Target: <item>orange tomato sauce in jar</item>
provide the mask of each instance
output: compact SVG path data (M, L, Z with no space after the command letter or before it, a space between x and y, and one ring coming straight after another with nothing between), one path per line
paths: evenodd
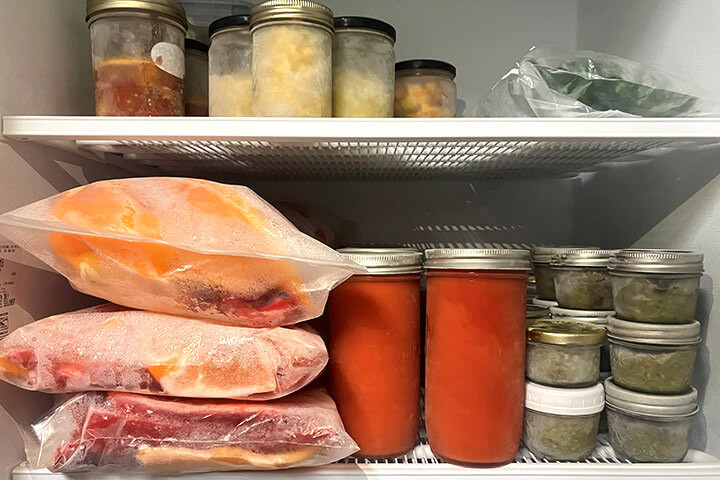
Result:
M522 431L525 381L526 285L530 263L529 251L519 250L435 249L426 251L427 299L425 405L426 427L430 446L435 455L452 463L475 465L499 465L512 462L518 450Z
M370 274L353 276L331 292L326 311L328 321L329 343L329 387L347 431L361 448L355 456L374 458L395 457L412 449L417 438L420 409L420 288L422 253L397 249L346 249L341 251L358 263L367 267Z

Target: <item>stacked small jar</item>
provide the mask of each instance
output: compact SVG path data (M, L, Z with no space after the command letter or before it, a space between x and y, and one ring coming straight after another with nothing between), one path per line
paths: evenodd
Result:
M550 306L551 320L543 319L532 323L528 326L526 411L523 440L528 449L538 457L553 460L577 461L588 457L594 449L604 407L604 394L602 385L598 382L602 375L601 370L610 368L606 339L607 317L613 313L610 283L607 267L610 251L593 248L561 247L537 247L534 251L534 261L538 298L532 303Z
M696 390L690 385L698 345L701 341L701 327L694 317L703 265L703 254L684 251L656 250L620 250L611 257L609 265L616 315L609 318L608 331L612 377L605 381L610 441L616 453L627 459L640 462L679 462L686 456L692 418L698 411Z

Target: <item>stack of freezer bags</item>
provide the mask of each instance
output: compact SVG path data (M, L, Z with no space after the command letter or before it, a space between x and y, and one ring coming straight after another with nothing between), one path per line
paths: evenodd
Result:
M168 473L247 469L268 469L320 465L344 458L358 449L344 429L332 399L321 389L299 391L319 375L329 359L323 341L309 326L282 327L320 315L330 288L362 268L301 233L249 189L190 179L151 178L106 181L82 187L0 216L1 232L66 276L76 289L143 311L110 304L50 317L16 330L0 342L0 378L25 389L54 393L78 393L44 418L25 436L30 465L62 472L90 470L141 470Z

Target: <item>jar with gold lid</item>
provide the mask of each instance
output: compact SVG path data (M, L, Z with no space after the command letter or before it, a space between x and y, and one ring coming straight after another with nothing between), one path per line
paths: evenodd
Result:
M253 110L255 116L268 117L330 117L332 113L332 45L334 32L332 11L323 5L306 0L270 0L252 7L250 21L253 49L252 73L253 77Z
M96 98L96 114L102 116L179 116L184 114L184 101L183 97L185 70L184 39L188 25L184 9L176 0L87 0L86 20L90 30Z

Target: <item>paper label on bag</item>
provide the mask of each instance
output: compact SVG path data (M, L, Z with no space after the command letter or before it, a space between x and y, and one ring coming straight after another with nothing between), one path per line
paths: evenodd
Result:
M151 57L155 65L162 70L179 78L183 79L185 75L185 58L182 49L176 45L168 42L159 42L154 45L151 50Z
M7 336L9 332L9 323L10 309L15 305L16 279L17 272L9 266L11 262L6 262L3 256L15 253L19 248L17 245L9 243L0 244L0 340Z

